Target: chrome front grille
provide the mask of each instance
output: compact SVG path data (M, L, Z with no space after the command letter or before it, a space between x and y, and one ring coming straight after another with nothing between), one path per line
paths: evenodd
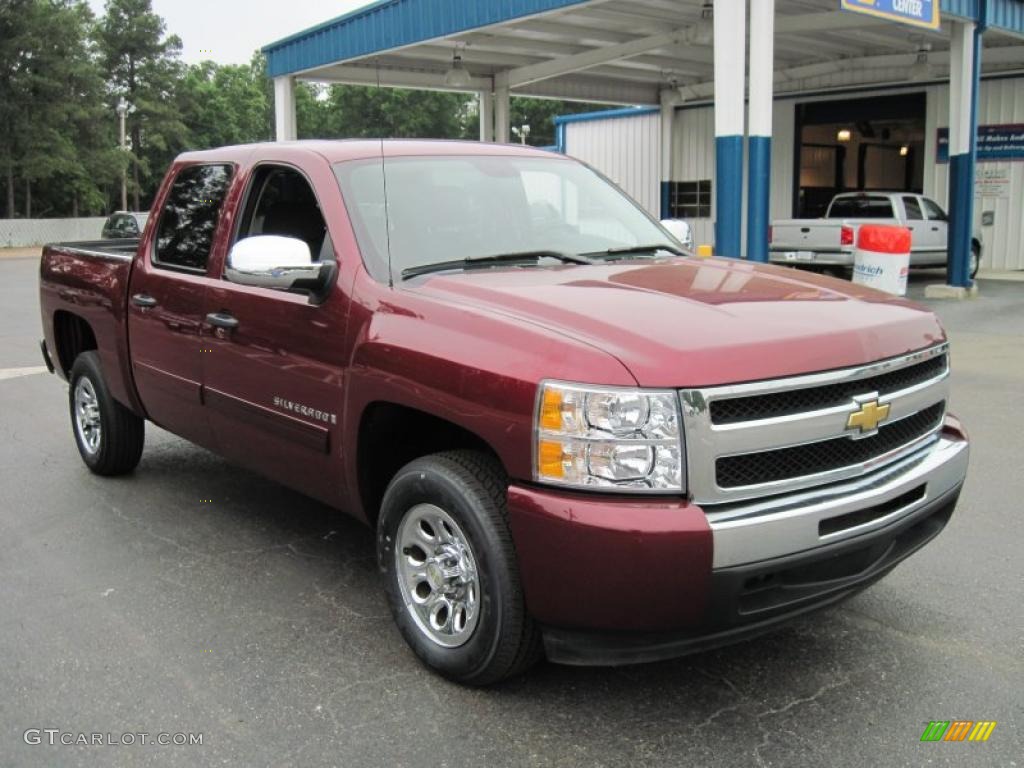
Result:
M859 380L789 390L765 394L716 400L710 404L711 421L715 424L728 424L786 415L846 404L854 397L872 391L882 395L887 395L930 380L944 373L948 365L947 355L942 354L909 366Z
M860 440L843 437L767 451L722 457L716 461L716 480L720 488L731 488L787 480L805 475L813 475L861 463L913 443L936 429L944 418L945 402L940 402L903 419L881 426L876 434Z
M859 476L899 459L938 438L948 397L948 347L943 344L911 354L856 368L739 385L683 390L681 396L687 446L689 491L696 502L710 504L729 502L802 489ZM851 414L859 413L867 402L888 410L876 429L849 428Z

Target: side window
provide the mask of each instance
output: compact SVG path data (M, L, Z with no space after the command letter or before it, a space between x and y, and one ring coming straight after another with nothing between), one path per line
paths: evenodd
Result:
M205 270L219 219L221 207L232 177L232 167L228 165L203 165L187 167L181 170L175 179L160 215L153 263L160 266L201 271Z
M947 215L940 206L939 206L933 201L927 198L921 198L925 211L929 220L940 221L947 221Z
M124 237L132 238L133 237L138 237L140 233L139 228L134 217L128 216L123 217L121 230Z
M921 220L924 218L920 206L916 197L909 196L905 196L902 198L908 221L909 220Z
M267 165L257 168L251 183L237 240L260 235L277 235L303 240L309 246L313 261L333 260L333 250L328 237L325 221L316 197L309 183L301 173L289 167Z

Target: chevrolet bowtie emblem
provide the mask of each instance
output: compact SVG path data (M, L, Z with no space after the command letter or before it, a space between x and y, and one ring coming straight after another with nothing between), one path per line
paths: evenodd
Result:
M847 429L859 429L861 436L876 431L879 424L889 416L890 410L890 404L880 405L876 398L865 402L857 401L860 408L849 415L847 422Z

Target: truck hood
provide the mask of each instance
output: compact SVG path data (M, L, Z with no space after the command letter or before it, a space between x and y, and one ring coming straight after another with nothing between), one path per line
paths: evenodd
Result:
M407 285L411 290L446 302L466 304L543 326L603 350L622 362L642 387L708 386L786 376L864 364L930 346L946 338L935 314L911 302L838 280L790 269L735 260L674 258L665 260L635 260L590 266L568 265L549 268L482 269L432 275Z

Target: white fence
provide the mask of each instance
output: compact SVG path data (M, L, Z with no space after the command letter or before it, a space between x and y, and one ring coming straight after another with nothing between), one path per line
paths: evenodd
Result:
M97 217L92 218L58 219L0 219L0 247L22 247L37 246L52 242L84 240L95 240L100 238L105 218Z

